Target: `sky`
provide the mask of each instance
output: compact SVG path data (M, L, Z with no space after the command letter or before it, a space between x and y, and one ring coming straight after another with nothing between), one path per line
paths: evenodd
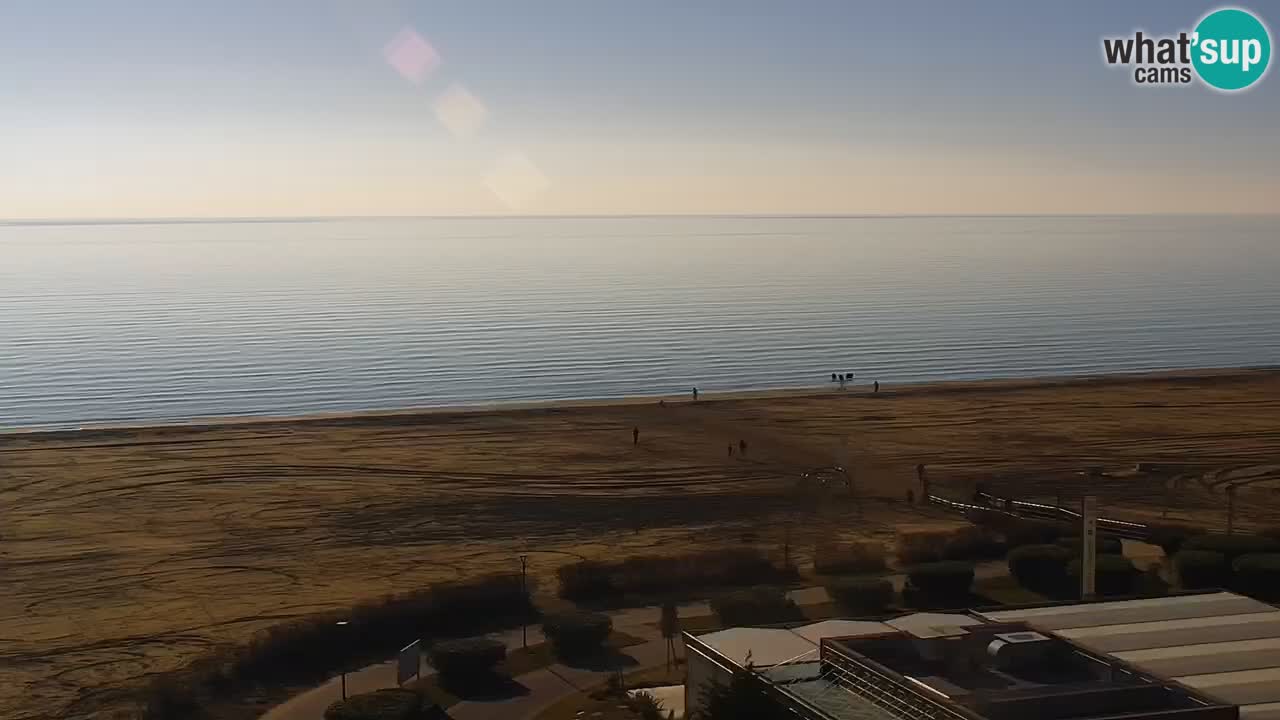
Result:
M1280 192L1280 79L1273 71L1249 92L1227 95L1198 86L1136 87L1129 71L1102 63L1101 37L1186 31L1218 4L1202 2L943 2L828 0L94 0L3 0L0 4L0 220L38 219L556 214L913 214L1275 212ZM1280 4L1252 7L1277 32Z

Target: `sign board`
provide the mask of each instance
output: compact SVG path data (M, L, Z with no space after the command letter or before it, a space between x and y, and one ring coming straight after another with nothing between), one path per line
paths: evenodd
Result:
M1097 496L1085 496L1083 500L1082 513L1082 528L1081 537L1082 541L1081 576L1081 598L1091 598L1095 594L1097 513Z
M397 657L397 684L402 685L409 680L419 677L421 660L420 640L414 642L400 650Z

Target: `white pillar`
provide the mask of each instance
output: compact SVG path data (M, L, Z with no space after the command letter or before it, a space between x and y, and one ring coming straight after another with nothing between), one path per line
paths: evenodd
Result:
M1096 555L1096 530L1097 500L1096 496L1084 496L1082 507L1082 519L1081 544L1082 548L1081 567L1081 598L1085 599L1093 597L1095 593Z

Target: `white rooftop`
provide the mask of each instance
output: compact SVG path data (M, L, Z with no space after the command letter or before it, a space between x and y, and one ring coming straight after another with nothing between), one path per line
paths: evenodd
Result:
M786 629L738 627L697 636L699 640L740 666L745 666L750 655L750 662L757 668L767 667L794 660L807 654L817 655L818 645Z
M1025 622L1039 629L1052 631L1094 651L1106 653L1154 675L1172 679L1228 703L1241 705L1241 717L1250 720L1280 720L1280 608L1231 593L1224 592L1129 601L1094 603L984 613L979 615L998 622Z
M846 637L853 637L895 632L895 628L883 622L845 620L826 620L808 625L791 629L792 632L816 644L823 638Z

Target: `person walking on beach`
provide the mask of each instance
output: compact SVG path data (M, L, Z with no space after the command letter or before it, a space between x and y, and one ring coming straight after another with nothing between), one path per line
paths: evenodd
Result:
M699 392L697 388L693 386L692 391L692 395L694 402L698 401Z
M747 451L747 442L743 439L739 439L739 450L741 455L745 455Z
M633 446L638 446L638 439L640 432L638 426L633 428Z
M728 456L731 457L733 456L733 446L731 443L727 445L728 452Z
M878 380L873 382L873 391L874 393L878 393L879 389L879 384Z

